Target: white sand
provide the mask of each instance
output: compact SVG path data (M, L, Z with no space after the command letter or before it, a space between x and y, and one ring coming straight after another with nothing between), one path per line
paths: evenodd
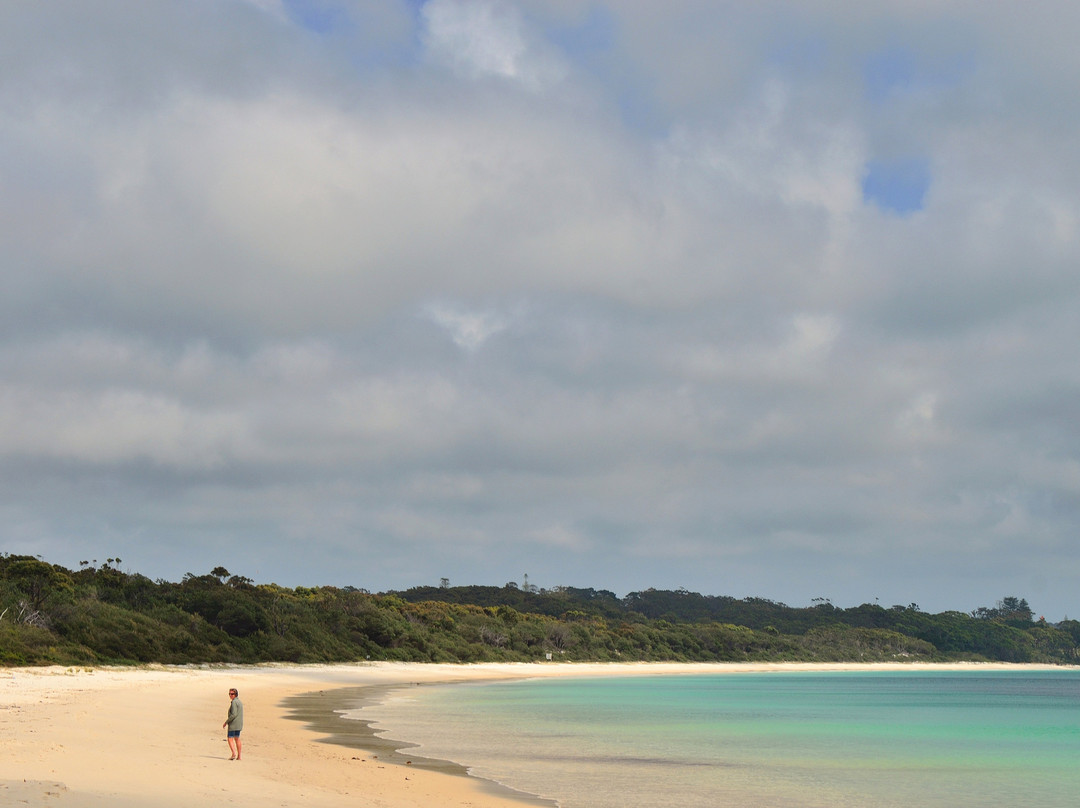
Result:
M284 806L332 808L355 804L391 808L471 806L475 808L522 808L512 797L494 795L475 779L402 765L390 765L352 748L314 742L319 736L287 716L281 701L291 695L346 686L547 676L579 676L811 670L1013 669L1049 667L987 664L924 665L758 664L515 664L452 665L376 663L356 665L186 668L0 668L0 805L69 808L182 808L212 804L256 808ZM237 687L245 707L243 761L231 762L221 726L227 713L229 687Z

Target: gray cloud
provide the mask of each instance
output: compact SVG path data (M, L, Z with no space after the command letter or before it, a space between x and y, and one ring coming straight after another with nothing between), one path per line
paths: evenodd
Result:
M1071 612L1079 488L1075 319L1078 221L1074 49L1062 36L1073 7L1049 2L1024 15L961 4L815 2L797 10L770 4L523 2L435 0L425 3L87 3L13 4L0 13L0 502L5 551L39 553L61 563L111 555L156 578L223 565L264 581L392 588L437 581L587 585L623 591L657 585L807 603L811 597L968 609L1017 593L1054 619ZM924 159L930 177L922 207L901 216L862 196L872 160Z

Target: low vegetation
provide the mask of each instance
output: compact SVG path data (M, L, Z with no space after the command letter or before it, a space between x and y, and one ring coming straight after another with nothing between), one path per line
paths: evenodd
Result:
M1035 619L1025 600L1010 597L970 612L925 613L915 605L886 607L868 604L843 610L820 598L812 607L797 608L763 599L708 596L682 590L633 592L620 599L606 590L507 586L424 587L376 594L350 587L289 587L256 583L223 568L171 582L120 571L120 559L82 563L76 572L34 557L0 554L0 665L306 662L385 660L452 662L553 660L560 661L947 661L956 660L1077 663L1080 656L1080 622L1068 621L1054 625Z

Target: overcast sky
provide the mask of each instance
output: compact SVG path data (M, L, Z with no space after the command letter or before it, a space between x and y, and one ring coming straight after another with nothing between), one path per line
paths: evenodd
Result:
M378 591L421 585L522 583L630 590L673 588L810 605L811 599L967 611L1015 594L1051 620L1080 616L1080 151L1080 5L1073 0L1001 3L906 0L808 0L796 3L707 0L5 0L0 14L0 548L76 568L80 561L120 556L123 569L173 581L220 565L260 583L352 585Z

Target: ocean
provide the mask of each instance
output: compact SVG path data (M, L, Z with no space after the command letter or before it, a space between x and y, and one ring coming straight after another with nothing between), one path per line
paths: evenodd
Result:
M371 722L381 735L418 745L407 754L454 761L480 777L557 802L563 808L641 808L882 807L1026 805L1051 808L1077 805L1080 781L1080 671L787 672L546 679L422 686L391 691L384 700L345 715Z

